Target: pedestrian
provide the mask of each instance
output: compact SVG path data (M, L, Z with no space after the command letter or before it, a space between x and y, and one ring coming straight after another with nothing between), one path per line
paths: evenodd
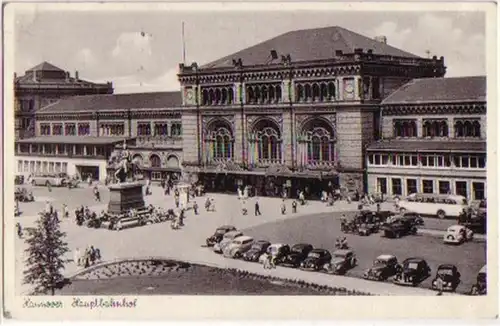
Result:
M255 216L259 216L261 215L259 203L258 199L256 199L255 204Z
M67 209L67 205L65 204L62 205L61 213L63 218L68 218L69 214Z
M52 190L50 182L47 182L47 188L50 193Z
M281 205L281 214L284 215L286 214L286 206L284 198Z
M21 224L19 222L16 224L17 234L20 239L23 237L23 232Z
M96 261L99 261L100 263L101 259L101 253L99 248L97 248L96 247L95 252Z
M246 202L244 199L242 202L242 215L245 215L243 216L247 215L248 211L246 207Z
M93 266L96 260L96 255L95 250L93 246L92 244L89 250L89 254L91 266L92 264Z
M198 215L198 208L199 208L197 203L198 202L194 201L193 206L193 208L195 215Z
M399 203L400 199L398 195L397 197L396 195L395 200L394 206L396 211L400 210L399 209Z
M443 294L443 288L444 286L443 281L439 276L436 281L436 287L438 291L437 295L440 296Z
M292 213L297 213L297 202L294 200L293 199L292 206Z
M80 261L80 251L78 247L77 247L74 252L74 259L73 257L74 262L78 265L76 266L80 266L81 262Z
M378 202L376 206L377 208L377 212L380 212L381 208L380 202L379 204Z

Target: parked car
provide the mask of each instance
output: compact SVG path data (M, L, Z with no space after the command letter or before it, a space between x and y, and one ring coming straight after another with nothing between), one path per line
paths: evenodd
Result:
M454 225L449 227L443 237L443 239L444 243L451 244L461 244L464 242L471 241L473 238L473 231L462 225Z
M355 254L353 250L347 249L340 249L342 250L337 250L333 253L333 257L329 263L325 264L324 268L328 272L334 274L343 275L350 269L354 268L357 263L357 259Z
M15 191L15 200L19 201L20 202L32 202L34 201L34 197L32 193L27 191L27 189L23 188L17 188Z
M236 227L235 227L231 225L225 225L218 227L215 231L213 235L206 239L206 245L209 247L213 247L215 244L220 242L225 234L231 231L236 231Z
M285 266L297 268L300 267L300 263L304 260L305 260L308 254L313 250L313 246L309 244L295 244L295 245L291 247L290 252L283 258L282 265Z
M251 237L247 236L242 236L235 238L229 245L224 248L224 252L223 253L224 257L235 258L241 258L244 253L250 249L254 241L255 240Z
M332 257L329 251L324 249L313 249L307 256L305 260L300 264L300 269L305 270L319 271L319 270L323 269L325 265L331 261Z
M461 276L456 266L451 264L443 264L439 265L436 273L436 276L432 282L432 289L437 290L448 292L454 292L460 283L460 278ZM439 279L442 285L441 290L438 281Z
M243 236L243 232L235 230L234 231L230 231L224 234L222 239L219 243L215 243L213 247L214 252L217 253L222 253L225 247L231 243L234 239L238 237Z
M365 271L363 275L363 278L371 280L381 281L386 280L390 277L396 274L399 270L400 266L396 257L392 255L385 254L377 257L374 261L372 267Z
M259 257L259 263L264 263L268 258L270 254L274 259L275 263L276 264L280 264L285 256L289 253L290 249L289 245L280 243L276 243L278 244L273 244L268 247L266 252Z
M424 259L418 258L409 258L402 262L402 268L395 276L392 283L399 285L408 285L415 286L419 284L431 275L431 270L427 263Z
M486 295L487 293L487 269L486 265L484 265L479 272L477 276L476 284L473 285L471 289L471 295Z
M389 223L385 223L380 227L383 232L383 236L390 238L399 238L406 235L413 235L417 233L417 227L414 221L409 219L399 218Z
M24 175L16 175L15 178L14 183L15 181L15 185L20 185L24 184L25 179Z
M250 249L243 254L243 258L245 261L256 262L260 259L258 258L267 251L267 248L272 244L268 241L264 240L260 240L253 243Z

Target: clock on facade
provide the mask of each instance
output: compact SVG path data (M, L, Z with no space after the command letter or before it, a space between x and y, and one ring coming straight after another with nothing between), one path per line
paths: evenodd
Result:
M189 104L193 103L194 96L194 92L193 89L187 89L185 92L186 103L187 102Z
M352 82L350 81L346 83L345 83L344 87L344 91L349 94L352 94L354 91L354 86Z

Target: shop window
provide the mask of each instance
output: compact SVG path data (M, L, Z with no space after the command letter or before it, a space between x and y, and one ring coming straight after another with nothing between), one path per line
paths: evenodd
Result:
M402 195L402 183L401 179L397 178L393 178L392 181L392 194L395 195Z
M65 161L64 163L63 161L62 166L61 172L64 173L68 173L67 166L68 168L68 165Z
M24 161L24 172L29 172L29 163L28 161Z
M456 188L456 194L459 195L463 196L467 198L468 197L467 188L467 182L463 181L456 181L456 185L455 190Z
M438 181L439 193L440 194L449 194L450 192L450 182L448 181Z
M29 166L29 171L30 173L34 173L35 171L35 161L30 161Z
M473 182L472 184L474 199L477 200L481 200L485 199L485 184L481 182Z
M434 191L433 186L434 188L433 181L434 180L424 180L422 181L423 193L430 194L432 194Z

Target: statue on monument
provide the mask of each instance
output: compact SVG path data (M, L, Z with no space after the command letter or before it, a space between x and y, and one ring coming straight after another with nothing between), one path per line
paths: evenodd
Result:
M122 150L118 158L117 169L114 175L120 184L121 183L126 182L128 178L128 180L134 180L135 171L138 169L137 163L133 162L130 152L127 149L126 141L124 141Z

